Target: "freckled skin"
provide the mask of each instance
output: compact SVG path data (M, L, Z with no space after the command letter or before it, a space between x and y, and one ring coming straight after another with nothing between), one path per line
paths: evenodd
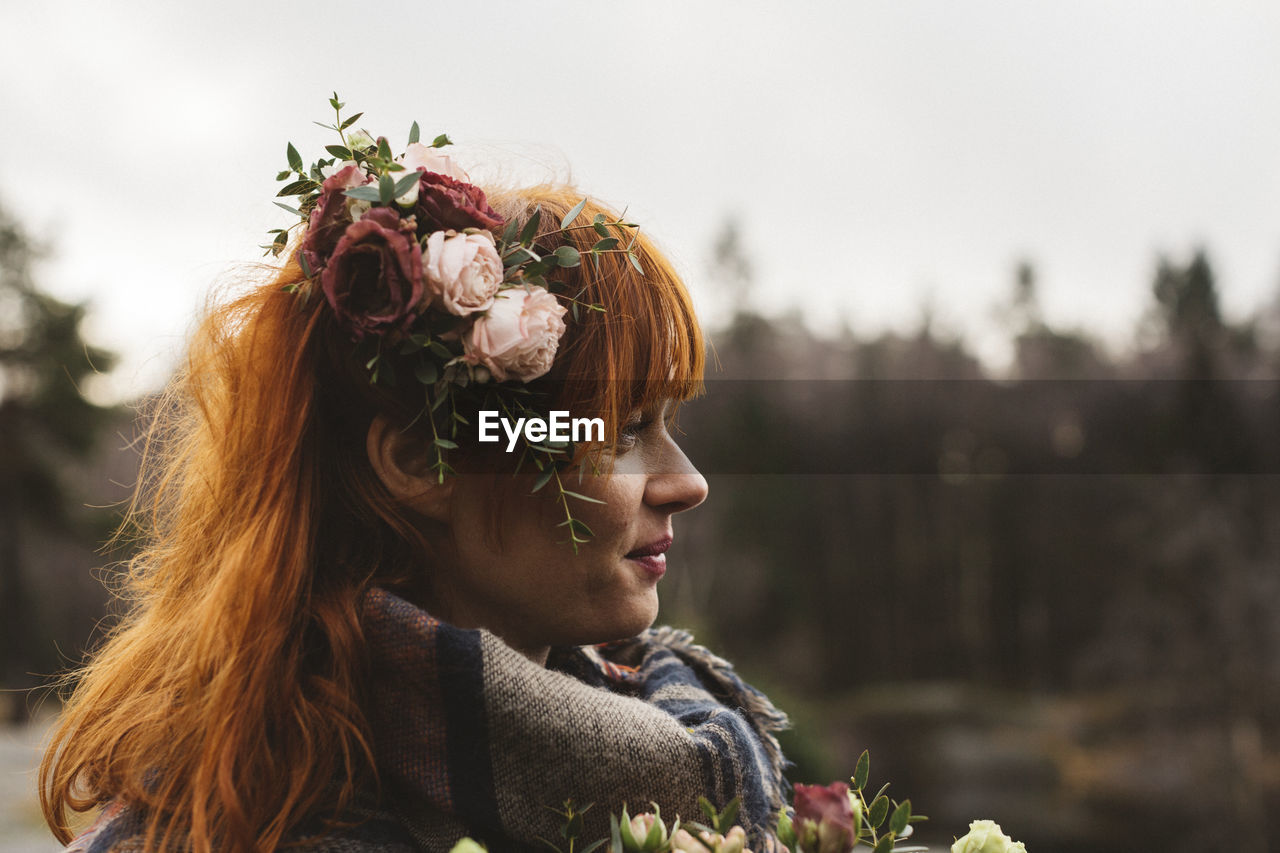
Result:
M595 535L574 554L566 540L562 507L547 498L555 492L547 488L535 495L518 495L508 503L503 520L501 546L486 535L485 524L472 520L486 518L484 480L460 477L455 485L452 513L453 541L443 556L445 564L434 569L428 610L459 627L486 627L535 660L544 660L549 645L592 644L633 636L651 625L658 611L657 579L627 554L672 536L672 515L700 504L707 496L707 483L675 443L666 426L669 402L653 412L635 412L622 433L610 476L587 473L579 483L576 473L565 487L605 502L601 505L570 499L574 514L588 524Z

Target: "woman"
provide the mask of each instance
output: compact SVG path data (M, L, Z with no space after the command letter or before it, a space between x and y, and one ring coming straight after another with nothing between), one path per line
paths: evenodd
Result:
M156 412L130 523L141 528L143 545L128 578L129 613L81 672L41 768L42 797L49 825L65 843L67 810L107 809L73 851L446 850L467 834L497 850L534 848L539 837L559 838L565 801L591 804L582 838L606 835L609 812L657 803L668 816L698 817L697 798L743 802L740 820L757 840L782 802L781 756L772 734L786 719L720 661L672 629L651 630L674 515L701 503L708 487L668 431L676 406L700 388L704 345L686 291L666 259L633 226L564 187L482 192L442 151L414 142L396 159L384 141L358 141L335 124L351 162L324 162L305 172L290 145L290 175L305 227L272 280L209 313L193 336L186 364ZM514 416L565 411L604 428L589 440L562 442L528 433L482 442L477 420L483 411Z

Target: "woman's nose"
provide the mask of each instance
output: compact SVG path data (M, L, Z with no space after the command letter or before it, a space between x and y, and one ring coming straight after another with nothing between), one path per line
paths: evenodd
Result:
M709 488L706 480L671 437L667 436L664 453L660 454L648 474L645 492L645 502L654 507L664 509L670 513L682 512L697 506L706 499Z

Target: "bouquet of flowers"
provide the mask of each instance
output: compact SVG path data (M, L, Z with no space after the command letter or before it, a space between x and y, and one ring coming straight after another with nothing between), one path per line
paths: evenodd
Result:
M837 781L825 786L794 784L793 805L778 815L773 835L757 853L855 853L860 850L872 853L927 853L929 848L904 842L912 836L914 824L928 819L912 813L910 799L896 801L887 796L888 782L868 802L865 792L870 770L869 752L863 751L850 782ZM571 800L555 812L563 818L562 845L542 838L548 849L561 853L591 853L605 847L609 853L751 853L744 828L735 824L739 809L736 799L720 811L704 798L699 802L706 822L664 822L656 803L651 811L631 816L625 806L620 815L610 815L611 835L580 847L583 815L592 806L578 807ZM971 821L968 833L954 841L950 853L1026 853L1025 845L1010 838L991 820ZM486 848L468 837L457 844L450 853L482 853Z

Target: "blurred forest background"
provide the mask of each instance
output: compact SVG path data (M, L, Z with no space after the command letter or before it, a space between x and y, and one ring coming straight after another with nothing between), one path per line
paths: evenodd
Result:
M795 726L786 743L799 782L847 776L862 748L872 749L872 783L887 779L932 819L924 838L943 846L973 818L994 817L1034 852L1227 849L1256 853L1279 848L1280 730L1280 325L1280 307L1265 307L1240 322L1222 317L1210 255L1194 250L1153 260L1147 312L1125 347L1104 346L1084 329L1054 328L1040 312L1034 264L1015 266L1000 317L1015 358L997 374L979 361L961 334L937 329L926 313L915 333L819 336L796 319L741 310L712 334L717 364L706 396L681 410L682 445L711 482L711 500L679 521L662 618L691 627L792 713ZM80 658L108 607L109 563L127 555L102 551L135 476L134 408L94 406L78 390L112 360L80 338L83 306L60 303L40 290L38 243L0 210L0 687L9 744L40 730L43 706L24 692ZM0 794L0 837L41 838L32 775L6 768ZM708 283L747 306L756 282L734 226L719 241Z

